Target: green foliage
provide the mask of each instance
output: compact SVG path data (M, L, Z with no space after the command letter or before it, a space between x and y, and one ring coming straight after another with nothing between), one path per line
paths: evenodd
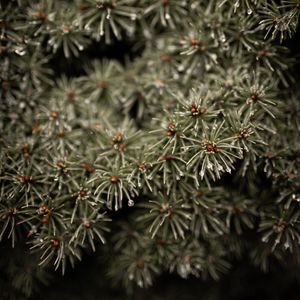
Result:
M113 282L123 284L130 293L137 287L149 287L162 272L178 273L183 279L192 276L217 279L230 269L231 261L246 255L256 265L267 271L271 260L281 261L297 257L300 242L299 191L299 93L295 84L299 79L295 73L296 58L289 53L286 40L296 34L300 13L300 1L221 0L199 1L80 0L72 1L1 1L0 16L0 249L13 249L8 263L1 262L7 269L4 276L11 279L12 287L28 297L41 282L47 282L51 267L64 271L92 250L107 254L106 268L108 276ZM23 265L12 257L27 256ZM123 56L122 50L124 45L130 48ZM112 48L119 53L114 58Z

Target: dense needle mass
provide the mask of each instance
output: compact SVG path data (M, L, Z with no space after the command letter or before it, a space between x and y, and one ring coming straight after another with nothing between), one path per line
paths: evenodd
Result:
M105 257L105 267L110 278L131 292L137 287L148 287L164 272L175 273L182 277L218 278L230 270L232 261L246 255L253 264L267 271L271 259L287 264L299 256L300 230L300 151L299 136L300 126L299 93L297 89L296 54L290 51L296 43L300 8L300 2L295 0L270 1L250 0L185 0L111 0L39 1L16 0L0 2L0 249L0 285L12 287L26 297L31 295L41 283L47 282L52 269L65 271L82 259L84 253L95 251ZM27 256L22 263L13 259L16 255ZM127 49L124 55L119 49L121 44Z

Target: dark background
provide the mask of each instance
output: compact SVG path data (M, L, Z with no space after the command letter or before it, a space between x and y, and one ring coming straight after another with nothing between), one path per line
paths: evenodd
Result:
M63 279L58 272L56 277L49 287L42 289L41 293L30 298L36 300L40 299L49 300L109 300L125 299L142 300L192 300L196 299L211 300L257 300L261 299L284 300L300 300L300 281L296 281L287 271L276 265L270 273L265 274L258 269L251 266L246 260L236 263L228 274L222 277L220 281L203 281L194 277L187 280L182 279L177 276L166 274L158 278L154 283L153 287L146 290L138 289L131 295L126 295L125 291L119 287L115 288L111 288L109 283L105 281L105 274L102 273L100 266L95 265L95 257L84 257L84 262L77 265L74 271L69 270Z

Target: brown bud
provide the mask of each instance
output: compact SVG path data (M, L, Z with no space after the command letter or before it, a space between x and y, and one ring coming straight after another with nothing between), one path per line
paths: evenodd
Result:
M158 246L162 246L166 244L166 241L164 240L159 239L155 241L155 244Z
M37 134L35 133L39 132L40 128L39 125L36 125L32 127L32 134Z
M2 87L4 91L7 91L9 89L10 85L9 81L7 80L3 80L2 83Z
M172 158L170 157L172 156L166 156L168 155L159 157L159 159L157 160L162 161L166 161Z
M206 146L206 150L212 152L214 151L214 146L211 144L207 144Z
M13 216L17 211L17 209L15 208L8 208L2 216L0 215L2 220L3 219L14 217Z
M56 166L62 169L66 168L66 165L65 161L61 160L59 160L56 162Z
M236 40L240 40L243 34L242 32L236 32L234 36L234 37Z
M164 213L169 210L170 207L168 202L162 204L160 209L160 213Z
M201 198L203 196L203 192L199 190L195 192L195 196L199 198Z
M145 164L143 163L138 163L137 166L139 169L144 170L145 170Z
M71 90L67 92L67 97L69 101L73 101L75 97L76 96L75 91Z
M65 133L62 129L61 131L59 131L55 134L59 137L64 137L65 135Z
M40 214L48 214L52 211L51 210L49 207L45 206L41 206L37 209L37 213Z
M258 95L256 94L252 94L251 96L251 100L256 101L258 100Z
M51 239L50 241L52 246L56 248L58 248L60 244L60 241L57 239Z
M81 219L81 221L82 225L86 228L91 228L92 224L91 225L90 221L85 218Z
M187 255L183 257L183 261L186 262L190 262L192 260L192 256L191 255Z
M0 55L8 53L7 52L7 47L4 46L0 46Z
M118 131L116 132L115 133L113 138L113 142L116 143L120 142L122 139L122 133Z
M191 106L191 113L193 114L197 114L198 112L197 106L196 105L194 101Z
M41 220L42 223L47 223L49 219L49 216L43 216Z
M257 52L257 56L258 58L265 57L268 53L268 51L264 49L262 50L261 50Z
M119 143L118 149L123 152L124 151L126 146L125 143L121 143L120 145Z
M47 18L46 14L45 13L41 11L36 11L38 12L35 12L32 14L33 16L43 20L46 20Z
M86 4L82 4L79 6L79 10L82 11L84 11L88 9L90 7Z
M203 46L199 48L199 52L202 56L204 54L206 50L204 46Z
M20 182L25 184L33 182L33 180L32 176L22 175L18 175L20 176L17 176L18 181L20 181Z
M201 107L200 110L201 115L202 114L206 112L208 110L204 107Z
M198 41L196 39L192 38L190 42L192 46L197 46L198 45Z
M88 193L84 190L80 190L78 193L79 196L81 197L85 197L87 194Z
M84 162L81 164L81 167L87 171L87 172L91 174L92 173L94 172L94 168L92 167L88 164Z
M172 131L176 131L176 127L174 123L173 122L169 122L168 127L169 130Z
M22 148L21 149L22 152L24 157L26 160L30 159L30 155L29 146L28 144L23 144Z
M67 34L68 33L70 32L70 25L68 24L63 24L62 29L63 33Z
M58 115L58 113L54 111L51 111L50 113L50 117L54 119L56 119Z
M167 54L164 53L160 55L160 59L163 61L171 61L171 56Z
M98 80L97 87L104 89L106 89L108 87L108 83L106 81L100 80L99 82Z
M275 226L275 231L278 233L282 233L285 229L287 225L287 222L283 221L285 220L280 219Z
M5 28L7 24L5 20L3 19L1 19L0 22L0 28Z
M214 211L213 209L209 207L209 208L206 209L207 214L209 215L213 215Z
M238 214L242 212L242 210L241 209L237 207L233 207L232 210L234 214Z
M118 182L119 178L117 176L113 175L113 177L112 175L110 179L111 183L116 184Z
M144 268L145 265L143 260L141 259L137 261L136 264L137 268L141 269L145 269Z

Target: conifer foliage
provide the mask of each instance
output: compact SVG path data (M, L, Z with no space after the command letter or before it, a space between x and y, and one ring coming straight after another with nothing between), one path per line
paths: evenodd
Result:
M289 43L295 36L300 15L300 2L296 0L207 0L35 0L1 1L0 12L0 242L0 294L2 285L26 297L51 280L53 269L65 272L93 250L104 258L109 280L125 287L129 293L138 287L149 287L160 274L170 272L185 278L191 276L216 279L230 271L231 261L247 255L252 263L267 271L271 260L277 260L288 267L289 263L299 264L300 222L300 146L299 142L300 112L296 54L290 52ZM124 55L122 45L130 48ZM92 49L98 49L96 55L91 55ZM111 50L118 53L111 58Z

